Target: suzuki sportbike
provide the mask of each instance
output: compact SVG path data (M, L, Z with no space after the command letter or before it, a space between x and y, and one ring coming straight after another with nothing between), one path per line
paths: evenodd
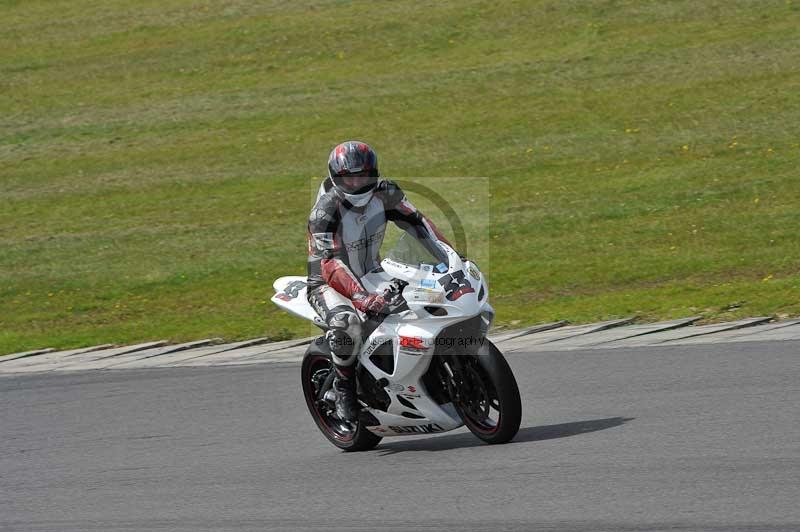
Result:
M376 315L361 313L363 340L356 362L357 390L360 412L356 421L348 422L336 417L333 388L334 373L329 344L324 335L311 342L303 358L301 369L302 388L308 408L318 427L331 443L347 452L373 449L384 437L442 433L466 426L476 436L488 444L506 443L516 435L521 421L521 402L516 380L504 356L486 336L496 314L488 301L489 292L485 277L474 263L462 260L456 252L442 241L438 243L447 253L449 264L439 263L412 238L403 235L378 268L361 279L365 288L374 293L384 293L387 309ZM275 280L272 301L284 310L310 321L323 330L328 327L306 300L306 277L288 276Z

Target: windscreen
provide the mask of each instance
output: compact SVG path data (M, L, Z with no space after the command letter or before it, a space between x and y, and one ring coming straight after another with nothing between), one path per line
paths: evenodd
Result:
M395 246L386 253L387 258L391 259L397 262L417 268L422 264L436 265L440 262L414 237L404 233L400 237Z

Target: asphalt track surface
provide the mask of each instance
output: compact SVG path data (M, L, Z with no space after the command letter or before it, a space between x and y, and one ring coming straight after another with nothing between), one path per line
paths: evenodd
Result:
M297 362L243 366L28 374L0 377L0 531L96 531L431 530L488 531L517 530L636 531L641 530L800 531L800 341L778 341L681 346L514 353L508 357L520 385L524 411L522 427L514 443L486 447L464 430L442 435L386 439L374 452L343 454L323 439L307 412L300 390Z

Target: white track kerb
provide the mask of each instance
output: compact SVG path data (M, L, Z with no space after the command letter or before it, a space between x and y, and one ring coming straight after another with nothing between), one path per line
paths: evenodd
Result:
M700 318L696 317L657 323L632 324L633 319L624 319L581 325L570 325L566 322L537 325L526 329L491 332L489 337L507 355L582 349L646 348L652 346L662 346L735 342L752 342L800 340L800 319L773 322L769 317L751 318L730 322L698 326L693 324ZM28 373L97 370L117 370L174 367L197 367L241 365L282 362L287 363L299 363L308 345L314 338L308 338L270 343L264 337L235 343L217 343L219 339L210 339L170 346L164 341L119 347L104 345L64 351L44 349L0 357L0 376L8 377Z

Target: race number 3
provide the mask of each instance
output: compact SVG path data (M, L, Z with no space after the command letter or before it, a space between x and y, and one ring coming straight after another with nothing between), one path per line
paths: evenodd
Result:
M286 287L282 293L277 296L280 299L284 301L289 301L293 299L298 297L299 293L306 285L306 283L302 281L294 281Z
M443 287L445 291L445 297L451 301L455 301L465 294L470 293L474 293L475 291L470 282L465 276L463 271L457 271L439 279L438 281Z

